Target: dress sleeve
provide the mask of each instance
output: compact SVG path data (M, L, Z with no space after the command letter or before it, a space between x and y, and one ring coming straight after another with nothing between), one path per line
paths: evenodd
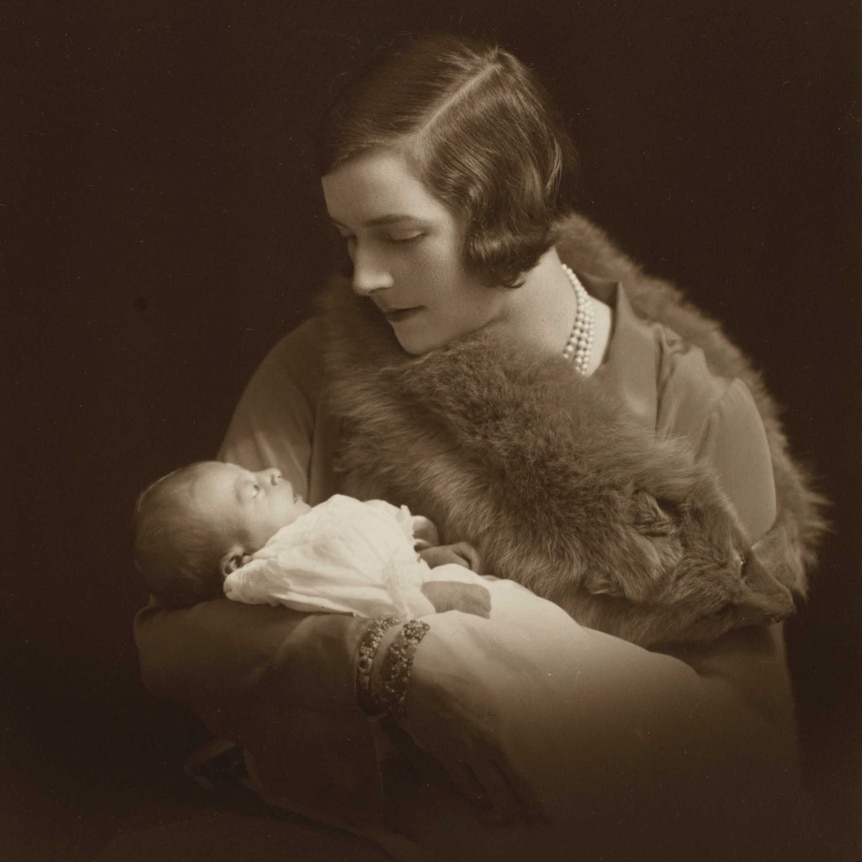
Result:
M758 411L748 387L740 380L736 379L730 383L709 414L695 440L697 458L714 469L724 491L734 506L749 539L753 543L772 527L776 514L776 494L770 454L765 431Z
M735 509L752 545L771 529L776 516L776 494L770 451L763 423L751 392L742 380L715 376L709 369L702 351L675 339L668 341L658 388L657 433L689 440L697 460L710 468ZM791 775L795 767L795 734L792 699L780 623L766 628L735 629L714 643L681 647L673 653L697 672L705 700L713 699L717 712L728 716L726 728L742 734L759 726L764 730L759 741L748 741L748 751L771 751L771 758Z
M252 470L279 467L301 497L308 498L316 406L322 382L322 368L319 354L320 324L316 319L308 322L281 340L263 361L249 382L235 410L218 456L219 460L234 462Z
M281 608L245 604L218 599L184 609L164 610L154 601L137 613L135 631L144 684L154 695L184 703L206 718L215 717L215 732L226 732L260 686L265 684L273 695L290 705L324 709L354 709L355 701L353 672L354 654L366 622L342 615L308 615Z

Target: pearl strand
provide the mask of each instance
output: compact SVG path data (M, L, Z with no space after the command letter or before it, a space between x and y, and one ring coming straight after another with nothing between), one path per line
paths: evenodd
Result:
M572 360L577 371L582 375L587 375L593 345L594 329L594 311L592 302L588 294L574 272L565 264L561 265L573 288L576 298L576 315L572 330L563 351L563 357L568 360Z

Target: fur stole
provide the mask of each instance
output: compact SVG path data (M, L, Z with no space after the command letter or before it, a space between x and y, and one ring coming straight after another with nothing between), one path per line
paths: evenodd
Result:
M714 639L734 627L781 619L793 611L793 594L804 591L803 565L810 553L801 543L818 530L814 520L799 523L805 501L782 501L782 515L774 529L751 549L733 511L712 475L695 463L683 440L661 440L628 416L595 379L579 377L566 360L534 356L477 334L418 358L402 352L388 324L370 304L341 289L327 299L327 367L332 410L342 421L341 465L361 494L406 504L435 521L446 541L468 540L476 546L489 573L513 579L563 607L581 623L647 646ZM738 356L713 325L683 305L671 287L639 278L631 264L625 284L638 311L664 322L680 313L681 330L696 342L715 340L714 355ZM583 246L613 263L588 224L577 219L567 226L562 252L570 266L587 269L568 245ZM789 460L774 412L767 411L776 466L789 469L778 486L805 488ZM807 500L816 520L813 496Z

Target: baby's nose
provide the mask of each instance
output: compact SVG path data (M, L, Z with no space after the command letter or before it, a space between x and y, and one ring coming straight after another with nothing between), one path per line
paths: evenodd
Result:
M281 471L276 468L272 468L257 472L258 480L273 485L277 485L283 478Z

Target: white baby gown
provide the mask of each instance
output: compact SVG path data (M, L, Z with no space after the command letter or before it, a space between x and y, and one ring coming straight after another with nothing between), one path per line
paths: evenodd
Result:
M462 566L451 564L432 569L417 555L414 528L429 526L427 519L412 515L407 506L397 507L381 500L363 501L342 495L335 495L276 532L248 563L226 577L223 590L229 599L250 604L282 605L302 612L341 612L366 617L396 616L404 620L435 613L434 605L420 592L423 583L442 580L487 585L485 579Z

